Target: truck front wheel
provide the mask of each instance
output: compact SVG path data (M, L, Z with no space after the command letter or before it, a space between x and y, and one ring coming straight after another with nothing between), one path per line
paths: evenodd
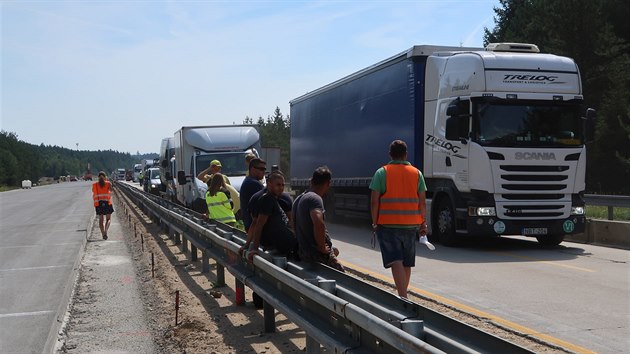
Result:
M433 213L432 230L436 239L442 244L446 246L455 246L457 242L456 231L456 222L454 210L448 198L441 198L438 203L435 212Z
M560 244L564 239L564 234L554 234L550 235L538 236L536 238L539 243L540 244L544 246L556 246Z

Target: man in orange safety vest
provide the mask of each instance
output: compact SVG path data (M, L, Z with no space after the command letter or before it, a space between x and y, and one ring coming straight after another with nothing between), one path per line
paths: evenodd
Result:
M378 169L373 177L369 187L371 191L371 207L372 227L377 236L380 247L384 268L391 268L398 295L407 299L407 289L409 285L411 273L411 267L415 267L416 245L415 247L416 236L419 232L423 243L433 251L434 247L426 239L427 226L425 221L426 213L426 187L422 173L407 161L407 144L401 140L395 140L390 144L389 153L392 160L386 165Z

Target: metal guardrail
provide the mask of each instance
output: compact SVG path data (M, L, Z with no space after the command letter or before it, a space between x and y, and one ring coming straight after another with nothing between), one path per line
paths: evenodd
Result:
M115 188L120 190L154 220L167 229L171 238L182 244L182 251L188 252L190 242L191 259L196 262L198 249L202 254L202 272L209 272L209 258L216 260L217 285L225 285L225 268L236 278L237 305L246 285L264 299L264 325L267 332L275 331L275 310L279 311L307 333L307 353L320 353L320 344L334 353L469 353L489 352L532 353L527 349L410 301L403 299L351 276L321 264L289 262L283 257L276 257L266 252L254 257L252 265L238 256L238 249L244 242L246 235L241 231L217 222L205 220L199 214L163 199L150 195L128 185L115 183Z
M630 208L630 196L604 195L586 194L584 196L584 200L587 206L589 205L598 206L604 206L608 207L608 220L614 220L613 211L614 207L619 207Z

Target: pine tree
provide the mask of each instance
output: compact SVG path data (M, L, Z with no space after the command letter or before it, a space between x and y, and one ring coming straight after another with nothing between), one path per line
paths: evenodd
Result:
M615 194L630 194L630 146L630 38L627 18L630 14L630 6L627 1L613 0L592 1L588 0L500 0L501 7L495 8L495 27L491 30L485 29L484 42L524 42L537 44L542 51L572 57L578 65L582 80L585 106L596 108L598 112L596 142L589 144L587 159L587 191L592 192Z

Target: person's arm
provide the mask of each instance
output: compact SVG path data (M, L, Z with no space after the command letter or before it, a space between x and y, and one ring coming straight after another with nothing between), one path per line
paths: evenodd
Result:
M318 251L323 254L330 254L330 247L326 243L326 231L323 213L321 209L314 209L310 211L310 216L313 224L314 238Z
M372 226L375 230L378 220L379 213L380 199L380 192L373 190L371 192L371 210Z
M419 209L421 214L423 218L423 222L420 226L420 234L422 235L426 235L427 231L427 222L426 197L426 193L425 191L418 193L419 201Z
M209 167L200 172L197 176L198 179L202 181L203 181L206 174L210 171L211 167L210 165Z
M260 246L260 240L263 228L267 221L269 216L260 213L256 219L256 223L251 225L249 230L251 231L251 241L250 241L253 246L247 257L250 262L253 261L254 255L258 254L259 244Z
M243 252L247 249L248 249L253 239L253 231L256 226L257 221L257 217L252 217L252 222L251 222L246 234L247 235L245 243L239 249L238 253L242 256Z
M371 191L370 209L372 222L372 228L376 231L376 226L378 222L380 202L380 197L385 191L385 171L384 167L380 167L375 173L370 183L369 188Z
M268 210L269 205L268 204L269 200L266 195L265 195L256 201L258 209L257 215L252 215L252 222L248 230L248 239L246 242L246 246L248 247L253 243L252 251L248 258L251 260L254 254L256 254L259 247L262 231L268 219L271 214ZM250 204L251 207L251 201Z
M254 250L256 250L259 248L262 231L267 221L268 221L269 215L263 214L259 214L257 218L255 219L257 219L255 227L250 226L250 230L252 230L252 242Z
M418 190L419 206L419 210L423 218L423 222L420 226L419 230L421 235L427 235L427 221L426 198L426 185L422 173L418 170L419 176Z

